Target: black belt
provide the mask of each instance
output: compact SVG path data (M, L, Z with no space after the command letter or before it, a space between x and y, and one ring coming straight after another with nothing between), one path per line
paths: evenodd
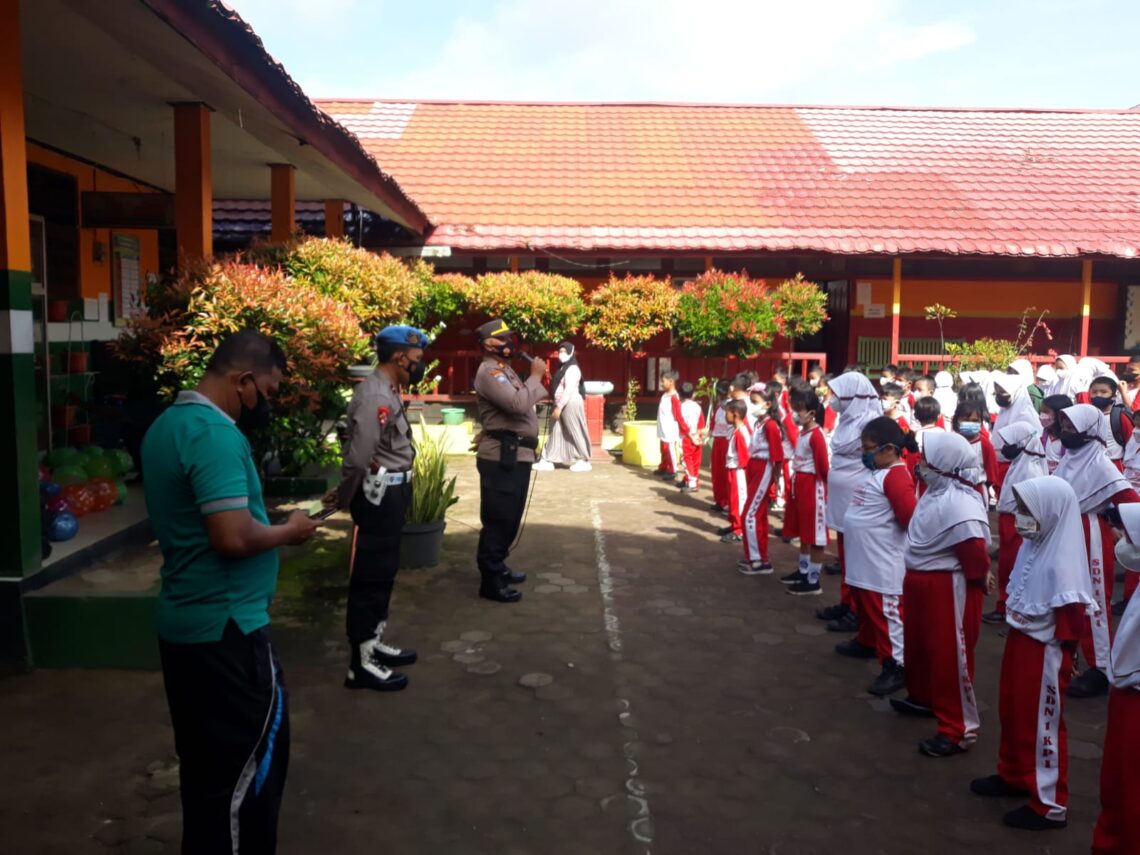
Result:
M499 430L486 431L486 435L502 442L509 442L514 443L521 447L533 450L537 449L538 441L538 437L527 437L512 431Z

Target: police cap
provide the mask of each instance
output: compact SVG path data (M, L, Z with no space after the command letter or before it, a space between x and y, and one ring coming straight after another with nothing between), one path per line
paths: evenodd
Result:
M491 337L501 337L515 334L502 319L497 318L489 321L476 328L475 332L477 337L481 341Z
M391 325L380 331L375 338L376 345L383 343L393 345L425 349L429 343L428 336L420 329L406 325Z

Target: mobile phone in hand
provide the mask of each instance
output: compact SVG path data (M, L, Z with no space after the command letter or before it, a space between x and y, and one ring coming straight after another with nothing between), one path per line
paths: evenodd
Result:
M314 513L309 513L310 519L316 521L322 521L327 519L337 512L340 509L334 506L320 509Z

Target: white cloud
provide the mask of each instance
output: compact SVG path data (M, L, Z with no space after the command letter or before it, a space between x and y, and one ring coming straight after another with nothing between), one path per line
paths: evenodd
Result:
M410 98L465 98L559 100L643 100L745 102L777 100L794 85L833 76L909 62L971 44L975 34L963 24L946 21L915 24L902 19L899 0L704 0L586 0L549 2L499 0L484 14L469 14L452 21L439 51L426 54L421 67L385 69L383 58L363 67L334 91L321 87L314 95Z

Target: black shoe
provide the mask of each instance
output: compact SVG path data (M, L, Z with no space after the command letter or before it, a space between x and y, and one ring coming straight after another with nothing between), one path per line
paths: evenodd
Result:
M852 639L836 644L834 649L837 654L857 659L872 659L876 657L876 652L874 648L866 646L861 643L856 639Z
M942 758L964 753L965 749L952 742L941 733L918 743L918 749L921 754L929 757Z
M1114 616L1119 617L1123 615L1128 604L1128 600L1121 600L1111 605L1111 614Z
M884 697L905 687L905 673L904 668L892 659L888 659L884 663L880 674L867 689L869 693L878 697Z
M970 785L970 791L976 795L984 797L1025 797L1030 795L1029 791L1015 787L1004 780L1000 775L995 774L990 776L974 779Z
M722 506L714 503L710 507L710 513L721 513L726 509Z
M720 540L722 543L737 544L742 542L742 536L731 531L731 528L729 532L721 536Z
M994 611L984 614L981 619L984 623L991 624L1002 624L1006 623L1006 617L1005 612L995 609Z
M673 480L675 476L674 473L663 470L657 470L655 474L658 477L664 480Z
M1062 829L1067 827L1067 820L1054 820L1046 818L1027 805L1003 815L1003 823L1010 827L1025 830L1038 831Z
M385 666L374 661L371 655L363 656L361 649L367 645L371 654L371 641L354 647L352 658L344 683L345 687L351 689L369 689L382 692L403 690L408 684L407 676L393 671Z
M787 585L795 585L806 581L807 577L797 569L797 570L780 578L780 583Z
M828 632L843 633L858 632L859 624L858 616L854 612L849 612L840 618L829 622L826 627Z
M840 565L836 564L826 564L822 569L825 574L834 576L842 574L842 569Z
M503 572L504 585L517 584L521 584L527 581L527 574L524 572L515 572L508 568Z
M891 698L889 702L893 710L903 716L925 718L934 718L934 714L931 708L916 702L908 696L904 699Z
M806 580L797 583L786 588L786 593L795 596L817 596L822 594L822 585L817 581L813 583Z
M1071 682L1067 692L1067 697L1082 699L1102 696L1108 694L1109 684L1107 677L1100 669L1093 667L1086 670Z
M503 573L498 575L485 577L480 587L479 597L490 600L503 603L515 603L522 599L522 593L507 585Z
M402 649L386 644L381 640L373 641L371 660L375 663L391 668L411 665L417 661L417 654L415 650Z
M732 534L733 530L732 526L728 526L726 527L718 528L715 533L719 536L723 536L727 534Z
M850 613L849 607L845 604L841 602L830 606L817 609L815 613L816 618L825 621L832 621L837 620Z

